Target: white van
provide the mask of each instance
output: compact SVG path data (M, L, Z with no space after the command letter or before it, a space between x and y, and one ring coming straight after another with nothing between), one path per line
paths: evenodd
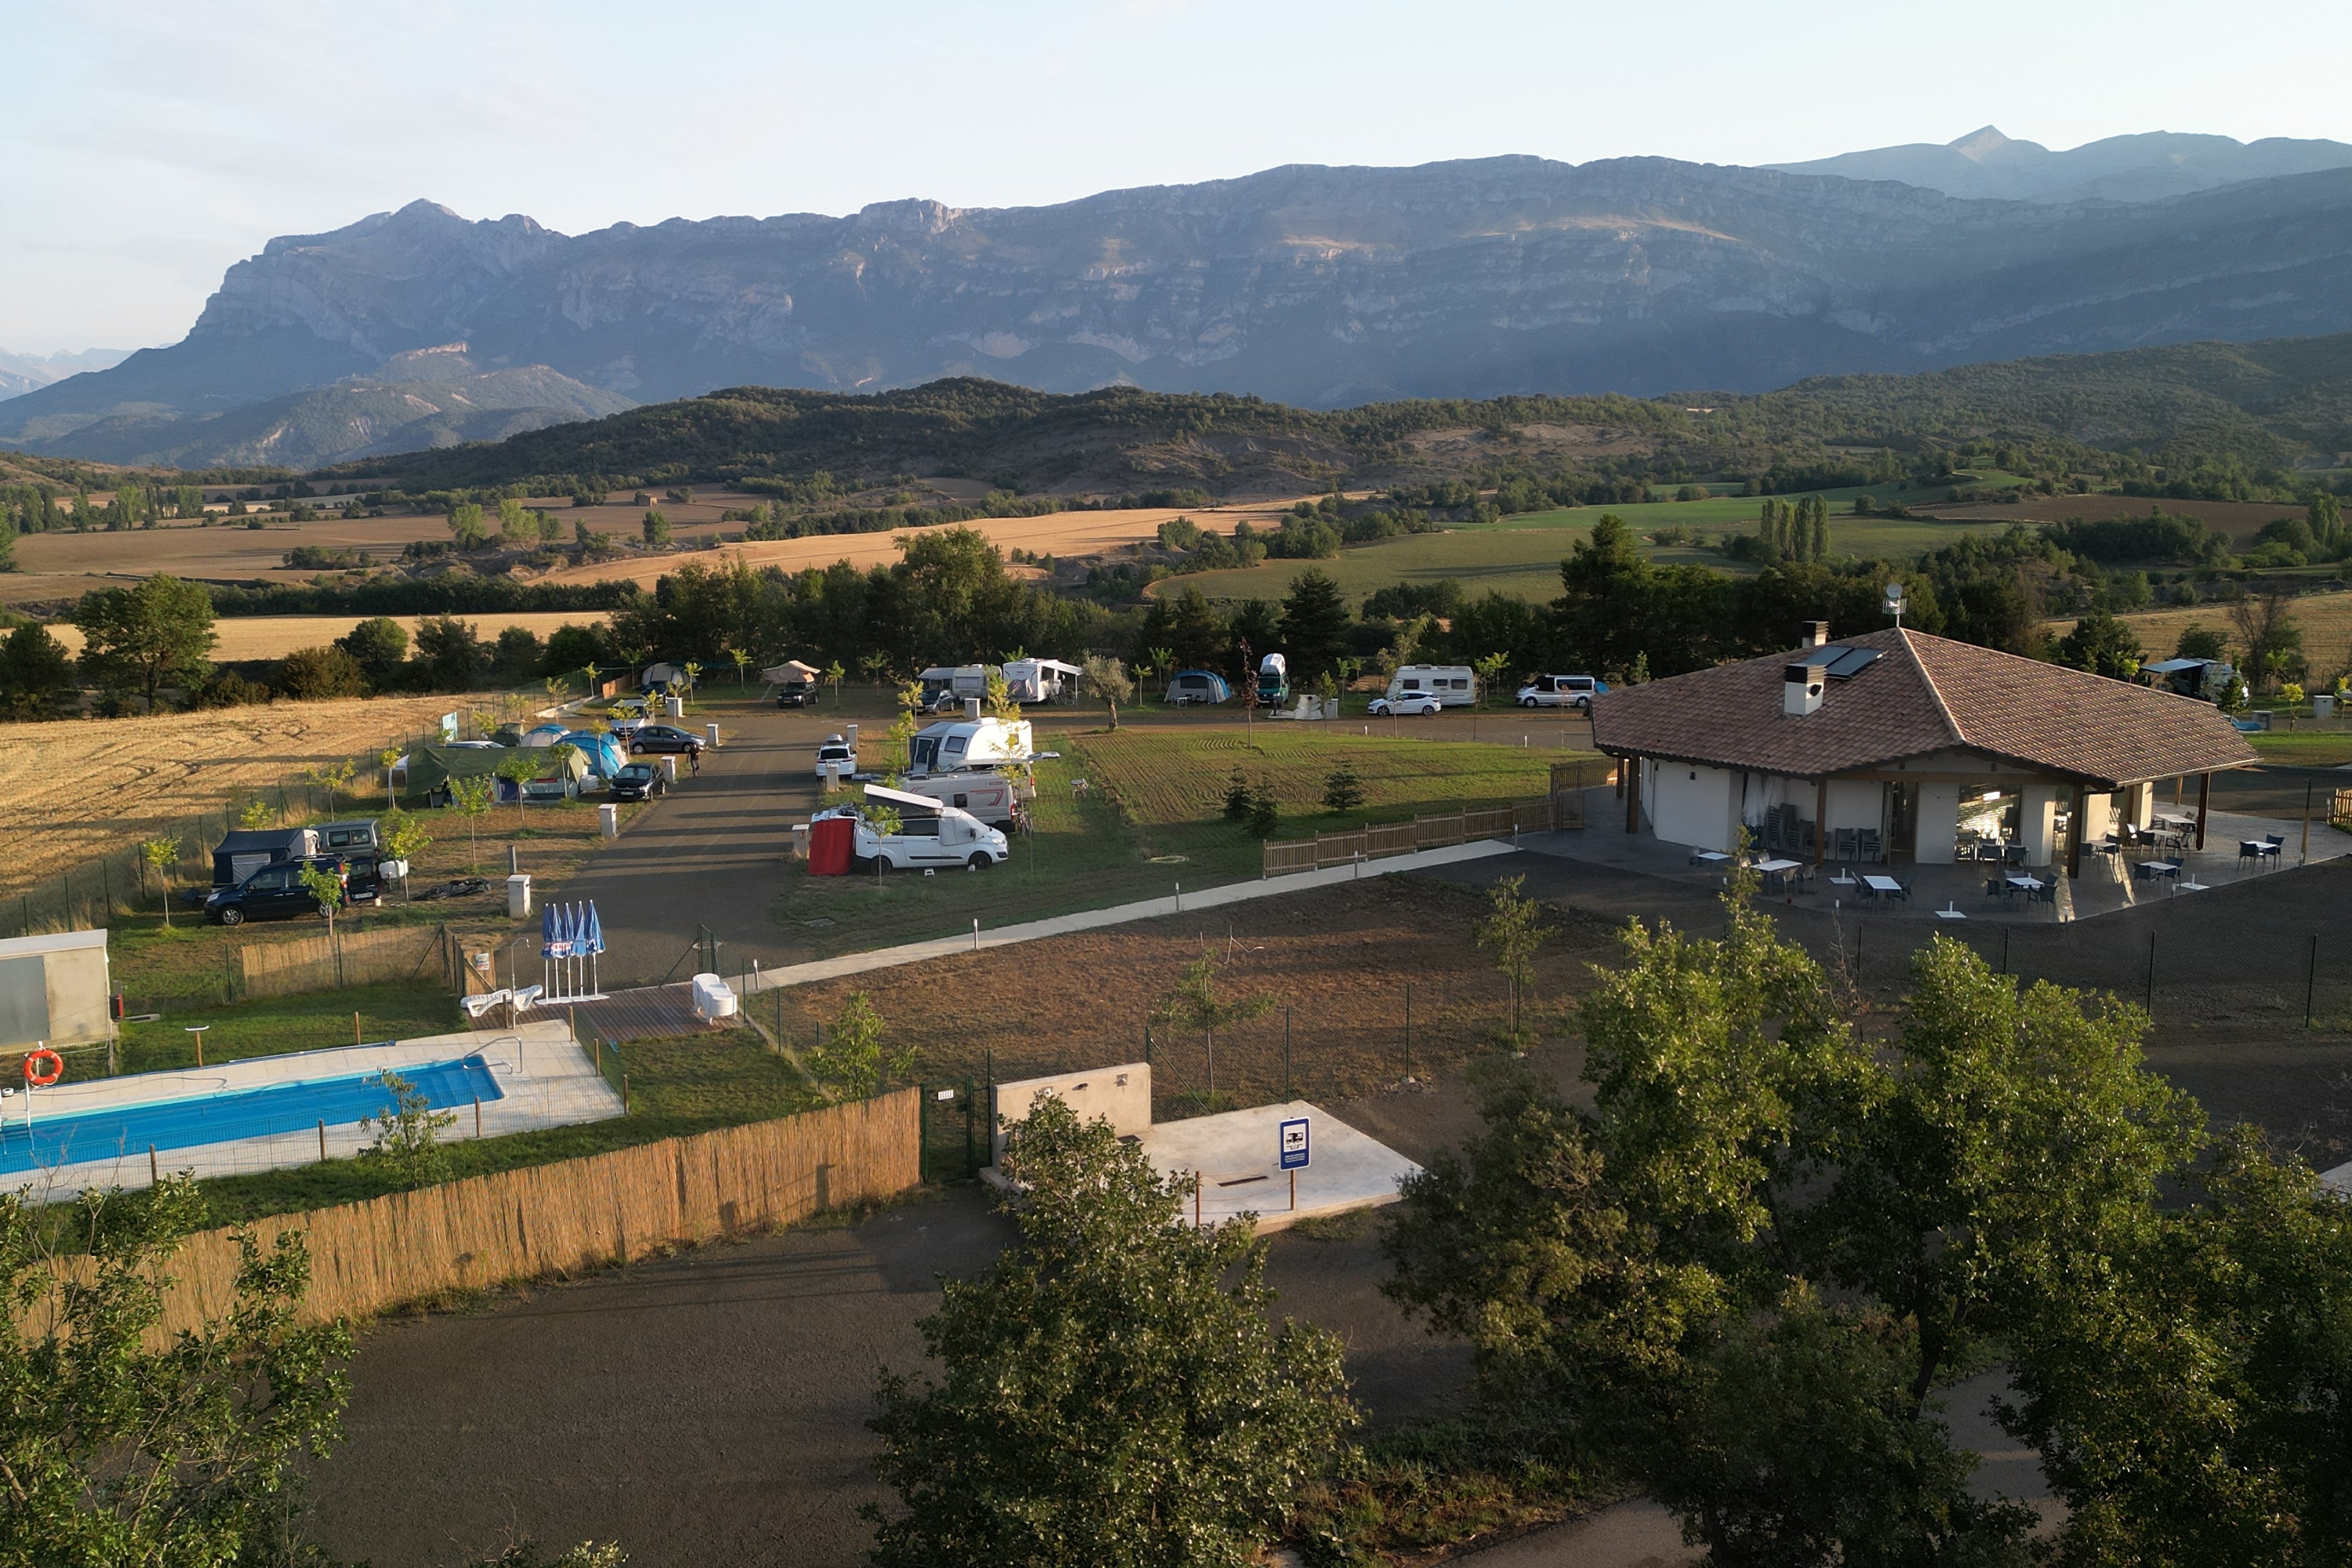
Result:
M1478 696L1474 670L1468 666L1415 665L1402 666L1391 678L1385 695L1392 701L1406 695L1433 694L1446 707L1471 706Z

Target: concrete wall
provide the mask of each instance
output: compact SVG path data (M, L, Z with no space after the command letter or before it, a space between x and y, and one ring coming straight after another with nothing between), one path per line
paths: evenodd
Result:
M1650 812L1655 836L1665 842L1726 852L1733 850L1740 814L1736 775L1728 771L1662 763L1654 773Z
M1064 1100L1083 1122L1103 1118L1118 1136L1139 1135L1151 1128L1150 1069L1147 1063L1135 1063L997 1084L995 1088L997 1127L993 1130L991 1145L992 1164L1002 1157L1006 1129L1024 1121L1041 1092Z
M1957 851L1957 813L1961 786L1955 783L1932 783L1920 785L1918 795L1918 812L1914 858L1917 864L1948 864L1955 862Z
M2033 784L2023 789L2021 801L2019 837L2026 847L2027 865L2043 868L2052 864L2054 851L2054 817L2062 801L2071 796L2071 790L2057 785Z
M2086 847L2095 844L2104 838L2119 815L2116 809L2117 796L2101 792L2091 792L2085 795L2083 822L2078 828L2078 841Z

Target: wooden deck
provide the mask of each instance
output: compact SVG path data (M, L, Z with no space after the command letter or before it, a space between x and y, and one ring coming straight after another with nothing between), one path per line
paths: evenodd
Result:
M554 1005L572 1018L575 1037L614 1041L667 1037L705 1033L722 1027L701 1019L693 1009L690 984L677 983L665 985L635 988L609 993L605 1000Z

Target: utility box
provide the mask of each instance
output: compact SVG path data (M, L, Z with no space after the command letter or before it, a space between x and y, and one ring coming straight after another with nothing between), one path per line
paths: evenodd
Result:
M705 733L706 748L715 750L719 746L719 727L715 721L706 724Z
M803 822L793 824L793 858L805 862L809 857L811 842L811 825Z
M660 760L666 782L673 784L677 781L677 760L676 753L663 754Z
M529 873L515 873L507 878L508 910L510 918L521 919L529 916L531 911L531 879Z
M618 830L617 804L607 803L599 806L601 837L607 839L616 838Z
M683 718L683 699L677 696L670 696L664 699L665 711L666 716L672 719Z

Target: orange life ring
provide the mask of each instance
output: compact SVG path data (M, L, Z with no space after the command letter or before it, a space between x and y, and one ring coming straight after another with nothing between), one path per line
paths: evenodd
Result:
M47 1087L58 1082L63 1074L65 1065L61 1057L54 1050L44 1047L26 1056L23 1065L23 1074L27 1084L34 1087ZM47 1063L47 1072L37 1071L37 1063Z

